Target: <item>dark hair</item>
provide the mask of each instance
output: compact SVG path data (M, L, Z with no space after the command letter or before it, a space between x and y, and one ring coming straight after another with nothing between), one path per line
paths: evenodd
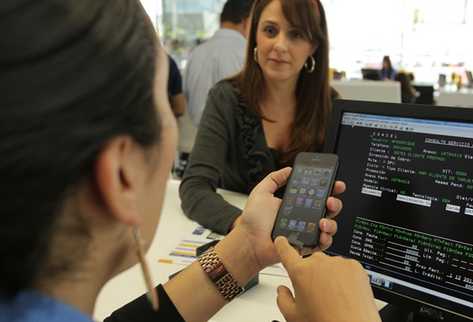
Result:
M392 64L390 57L391 56L385 55L383 58L382 70L386 70L390 72L392 72L393 69ZM388 66L389 67L385 68L384 64L386 63Z
M252 0L227 0L223 8L220 18L220 22L231 22L235 24L238 24L242 22L250 16L252 6L254 1Z
M97 155L108 141L118 135L128 135L145 148L159 143L160 122L153 103L153 84L155 75L156 43L154 31L138 0L51 0L43 1L21 0L2 0L0 7L0 28L3 32L0 42L0 94L0 171L2 204L0 208L0 293L12 295L33 285L44 268L55 226L59 220L66 197L82 181L91 175Z
M327 24L324 10L320 2L316 0L280 0L284 14L289 23L305 31L305 36L312 44L318 46L314 56L316 63L316 70L312 73L301 71L296 90L297 107L289 151L285 151L281 159L283 165L292 163L298 153L304 151L312 151L321 150L324 144L326 128L331 110L331 96L336 95L330 88L328 75L329 63L329 45ZM264 80L261 68L254 59L254 49L256 45L256 37L258 25L263 11L272 0L256 0L253 11L250 33L248 43L245 66L242 72L232 80L240 90L243 97L251 108L259 115L263 117L260 107L260 103L263 97Z

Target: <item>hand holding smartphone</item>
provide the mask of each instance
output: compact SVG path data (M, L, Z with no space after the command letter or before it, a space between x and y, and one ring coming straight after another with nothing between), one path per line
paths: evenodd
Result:
M326 206L327 200L331 193L334 185L338 167L338 158L335 154L315 153L306 153L304 152L297 155L293 169L287 185L281 206L278 212L272 233L273 240L278 236L285 236L293 246L302 249L313 249L318 245L320 236L319 221L326 216Z

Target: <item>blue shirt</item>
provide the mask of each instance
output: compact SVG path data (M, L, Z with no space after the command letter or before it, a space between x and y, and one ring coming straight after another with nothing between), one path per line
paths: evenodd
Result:
M0 297L0 322L94 322L91 318L72 307L40 293L36 291L25 291L20 293L14 298L10 300Z
M184 93L188 101L188 112L191 119L195 126L199 125L202 114L205 107L209 91L216 83L225 78L233 76L240 72L245 62L246 48L247 41L242 34L234 30L224 28L218 30L212 38L195 48L191 53L186 68L184 83Z

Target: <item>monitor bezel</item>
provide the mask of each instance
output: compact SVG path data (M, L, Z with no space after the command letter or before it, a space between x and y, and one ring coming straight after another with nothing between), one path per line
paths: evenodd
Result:
M473 123L473 108L450 107L408 104L344 100L340 99L334 101L331 119L326 132L326 139L324 147L324 152L332 153L336 152L343 114L347 112L366 114L424 119L444 121L462 122ZM399 305L408 308L415 309L421 306L426 306L441 310L447 314L459 317L473 320L473 309L444 299L436 298L433 304L428 295L424 295L422 292L413 290L417 296L414 297L396 292L390 291L372 284L373 291L376 298L395 305ZM343 159L339 161L343 164Z

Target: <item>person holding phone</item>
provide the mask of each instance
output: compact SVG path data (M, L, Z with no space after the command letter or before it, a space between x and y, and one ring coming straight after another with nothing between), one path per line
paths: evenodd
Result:
M0 189L3 199L0 215L0 321L17 322L91 322L96 299L102 287L113 277L139 262L147 273L144 253L149 247L156 230L176 145L176 123L170 109L167 93L168 57L156 38L152 25L138 0L65 0L57 1L3 0L0 5L0 29L5 31L0 42L9 51L1 51L0 96ZM106 322L165 321L206 321L241 290L241 286L258 271L282 258L290 271L297 271L297 258L283 248L276 248L270 236L276 213L281 201L272 194L288 180L291 169L286 168L270 174L255 187L242 214L241 224L211 250L171 281L153 289L148 274L144 274L149 290L150 303L144 295L113 313ZM361 322L351 304L361 302L340 302L335 294L340 291L336 286L317 299L310 299L311 293L296 293L295 302L303 305L308 301L341 303L345 315ZM329 322L318 312L299 310L299 306L282 310L319 322ZM367 292L368 284L348 281L342 288L352 290L354 297ZM328 220L324 232L329 242L320 241L327 248L337 228L335 222ZM351 266L346 260L318 270L323 275ZM229 272L223 289L210 275L216 270ZM334 217L342 207L338 200L330 210ZM355 271L356 281L367 275L361 271ZM293 275L297 291L300 287L299 277ZM342 193L343 186L335 186L335 193ZM188 296L199 289L199 297ZM284 303L291 298L280 296ZM310 263L301 269L312 268Z
M188 217L221 234L226 234L238 223L242 210L227 203L216 191L218 187L247 194L269 173L285 166L292 166L298 152L320 152L323 148L325 131L330 117L332 100L338 95L330 88L328 79L329 51L327 24L322 4L317 0L256 0L254 4L244 70L235 77L220 82L210 91L189 163L180 187L182 208Z

